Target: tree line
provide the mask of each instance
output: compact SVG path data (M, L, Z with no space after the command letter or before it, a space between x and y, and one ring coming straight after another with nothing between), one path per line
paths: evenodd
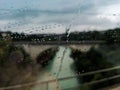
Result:
M51 41L67 41L65 40L72 41L89 41L87 40L95 41L95 40L97 41L102 40L107 42L108 43L119 43L120 41L120 28L114 28L116 29L112 29L101 31L95 31L97 30L93 31L87 31L77 32L73 32L69 33L69 36L68 33L56 34L28 34L20 33L14 32L16 33L10 32L6 32L9 36L9 38L13 41L34 41L38 42ZM0 34L0 38L5 38L3 39L7 38L7 36L3 37L1 33Z

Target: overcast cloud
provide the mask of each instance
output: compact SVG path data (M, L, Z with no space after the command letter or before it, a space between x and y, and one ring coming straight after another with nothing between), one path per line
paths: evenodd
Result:
M91 30L103 30L111 28L119 27L120 25L120 0L0 0L0 30L5 31L23 32L28 33L61 33L65 32L65 28L71 24L71 31L81 31L86 30L84 31Z

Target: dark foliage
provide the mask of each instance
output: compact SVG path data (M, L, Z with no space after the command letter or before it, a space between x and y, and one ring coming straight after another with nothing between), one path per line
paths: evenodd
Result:
M112 63L108 62L104 56L103 58L103 56L100 52L93 48L90 49L90 50L86 52L82 52L78 50L73 50L71 54L71 57L74 58L76 67L77 68L77 72L84 73L94 71L103 69L113 67ZM94 81L109 77L113 76L117 74L116 70L112 71L105 72L101 73L98 73L94 74L81 77L80 76L80 81L82 80L83 83L88 82Z
M48 64L49 61L53 59L58 49L56 48L50 48L46 50L39 54L36 59L37 61L37 63L41 64L39 65L46 66L44 65Z

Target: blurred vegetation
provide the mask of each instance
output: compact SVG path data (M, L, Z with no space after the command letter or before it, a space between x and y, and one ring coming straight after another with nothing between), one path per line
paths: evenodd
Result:
M12 41L31 41L35 42L33 41L37 42L52 41L67 41L65 40L74 41L97 41L101 40L102 41L107 41L105 42L109 44L116 43L120 43L120 28L114 28L116 29L112 29L101 31L94 30L92 31L87 30L89 31L76 32L78 31L74 32L70 32L69 37L68 39L67 35L68 35L67 33L57 34L53 33L55 34L28 34L20 33L4 32L7 33L7 34ZM4 37L3 38L2 33L0 33L0 38L6 39L6 37Z
M37 64L36 61L32 60L29 54L27 53L26 52L22 46L16 46L11 43L12 42L7 42L7 40L2 40L4 39L0 40L0 87L9 86L11 85L22 84L24 83L36 81L37 78L36 77L40 71L39 72L40 68L39 68L41 64L43 66L47 65L46 64L51 58L51 61L54 57L54 56L58 49L57 47L48 49L39 54L37 58ZM29 90L31 89L27 87L22 90ZM38 65L39 63L40 65Z
M83 69L85 71L83 72L88 72L97 70L102 69L103 69L107 68L112 67L112 63L108 62L104 56L103 58L103 56L100 52L96 50L92 47L89 51L85 52L82 52L78 50L73 50L71 56L72 57L73 57L77 66L80 72L81 70L81 73Z
M108 44L110 45L106 44L102 44L104 45L100 45L99 48L96 49L100 51L98 52L101 52L104 56L105 58L106 56L106 60L112 63L114 66L119 65L120 65L120 45L118 44Z
M23 48L24 47L20 47L12 45L11 43L6 41L7 40L1 40L0 43L0 87L6 86L19 84L29 82L35 80L35 75L37 75L37 71L36 73L37 68L33 66L35 66L35 63L31 59L29 55L30 54L27 54Z
M76 69L78 73L83 73L90 72L103 69L108 68L110 68L114 66L113 63L108 60L107 59L103 53L100 53L102 52L98 50L93 47L91 49L86 52L82 52L79 50L72 50L71 56L74 60L75 61ZM93 74L80 77L80 82L83 83L95 81L106 78L113 76L118 74L117 70L113 70L109 71L100 73ZM92 87L96 87L96 86L100 88L101 86L102 88L102 85L104 86L104 84L103 84L100 85L98 84ZM110 84L112 84L116 83L114 82L112 83ZM110 83L108 82L110 81L106 82L106 83Z
M55 55L58 50L58 48L56 47L52 48L50 48L44 51L38 55L36 59L37 60L37 64L38 62L41 66L45 67L43 66L47 65L50 61L51 60L53 59Z

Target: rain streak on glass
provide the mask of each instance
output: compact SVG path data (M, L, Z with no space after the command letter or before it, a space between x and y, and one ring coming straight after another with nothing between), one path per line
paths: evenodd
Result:
M119 0L114 1L100 0L96 1L92 0L88 1L84 0L80 0L76 1L72 0L55 0L51 1L47 0L34 0L36 1L28 0L23 1L19 0L0 0L0 90L8 89L39 90L80 90L78 89L84 90L89 89L93 90L109 86L120 82L120 49L119 45L120 41L120 23Z

